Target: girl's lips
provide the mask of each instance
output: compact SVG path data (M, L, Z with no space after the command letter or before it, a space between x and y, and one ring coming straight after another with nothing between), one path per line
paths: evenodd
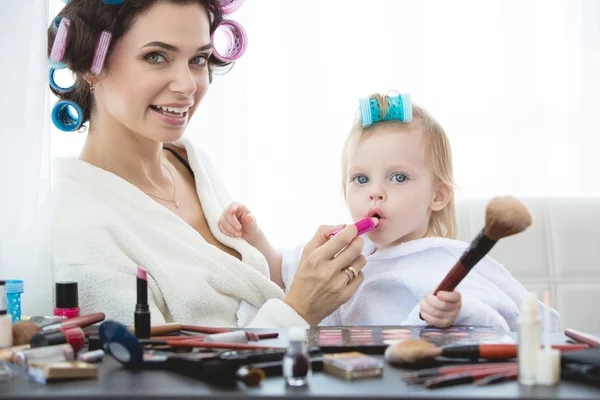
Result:
M367 217L375 217L379 219L385 218L380 208L373 208L368 211Z

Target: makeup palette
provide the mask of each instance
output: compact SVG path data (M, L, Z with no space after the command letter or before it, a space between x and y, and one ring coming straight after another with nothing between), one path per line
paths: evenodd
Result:
M345 351L357 351L369 354L382 354L389 345L406 340L423 340L440 346L464 344L505 343L515 343L510 335L496 332L493 328L482 326L454 326L442 329L438 328L421 326L363 326L361 327L312 327L309 334L309 346L319 346L323 352L327 353Z

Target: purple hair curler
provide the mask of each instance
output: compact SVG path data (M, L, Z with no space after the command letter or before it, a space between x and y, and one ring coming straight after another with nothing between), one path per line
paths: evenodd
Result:
M70 26L70 20L67 18L61 18L55 37L53 45L51 51L50 56L50 60L55 63L60 63L64 56L66 47L66 43L68 38L68 30Z
M247 46L247 35L243 27L237 22L230 20L226 20L221 22L211 36L211 42L213 46L213 52L214 56L223 61L234 61L240 58L245 53ZM215 43L215 35L219 30L225 34L227 42L227 49L219 51Z
M244 0L218 0L221 5L223 12L223 14L230 14L236 11L241 7L244 2Z
M96 48L92 62L90 70L91 74L95 75L99 75L102 70L110 43L113 34L107 31L103 31L100 35Z

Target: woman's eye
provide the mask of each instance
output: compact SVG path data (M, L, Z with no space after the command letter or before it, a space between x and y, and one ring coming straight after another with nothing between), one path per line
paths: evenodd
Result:
M145 58L148 62L153 63L160 63L165 61L166 59L163 55L156 53L151 53L147 55L146 54Z
M395 174L394 174L392 178L395 181L393 182L402 183L404 182L408 179L406 175L399 173Z
M207 63L208 59L205 55L200 55L202 56L197 56L193 58L192 57L191 63L194 64L200 65L204 65Z
M367 177L363 175L359 175L354 178L354 181L360 184L365 184L369 181Z

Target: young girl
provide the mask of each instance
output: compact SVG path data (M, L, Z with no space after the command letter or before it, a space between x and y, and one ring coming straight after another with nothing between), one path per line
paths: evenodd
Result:
M346 141L342 157L343 191L353 221L372 216L378 220L376 228L367 233L363 253L367 259L363 282L351 299L323 321L321 325L430 325L443 328L452 325L483 325L514 331L518 328L519 307L526 290L504 267L489 257L483 258L458 287L460 291L432 293L468 246L465 242L455 240L456 226L452 158L449 140L440 124L418 106L412 106L413 121L389 120L377 122L366 128L357 120ZM285 289L295 273L303 248L279 253L271 246L247 208L234 202L222 215L219 225L225 234L245 239L263 253L269 262L272 280ZM377 100L383 116L394 105L387 96L376 94L370 97ZM553 325L556 330L558 314L553 310Z

